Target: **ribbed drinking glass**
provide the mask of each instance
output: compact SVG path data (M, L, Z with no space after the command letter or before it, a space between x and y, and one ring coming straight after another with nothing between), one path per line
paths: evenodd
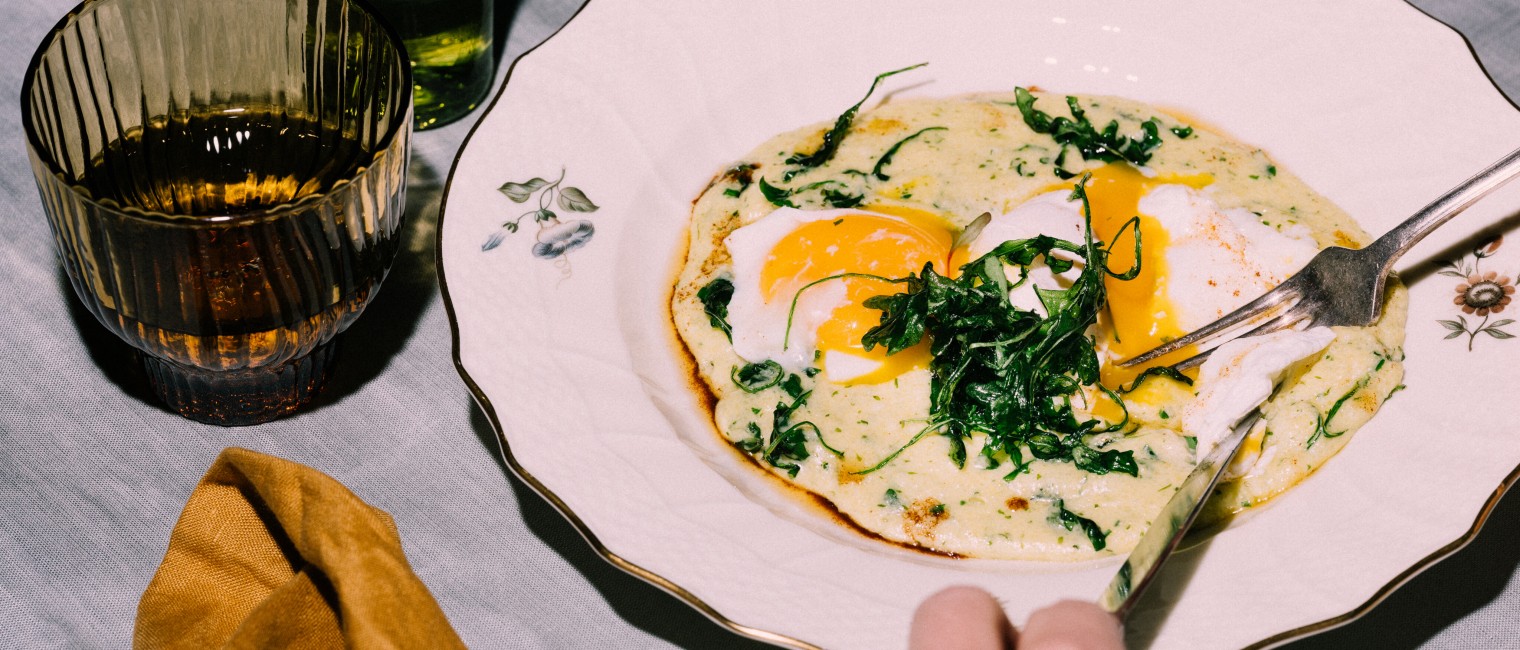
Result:
M376 293L397 252L403 219L411 107L410 74L399 38L358 0L89 0L66 15L38 48L25 79L21 100L29 154L60 261L79 299L103 325L140 351L153 389L169 407L189 418L226 425L254 424L289 413L315 396L332 366L335 336L353 322Z

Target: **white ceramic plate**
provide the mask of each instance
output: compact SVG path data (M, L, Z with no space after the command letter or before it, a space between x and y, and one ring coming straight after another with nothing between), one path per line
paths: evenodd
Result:
M669 590L736 631L786 645L870 649L902 646L915 603L950 583L980 584L1003 600L1016 622L1057 597L1095 598L1119 561L1062 567L943 560L867 541L785 494L718 440L690 386L666 308L692 200L718 170L773 134L832 118L858 99L874 74L926 60L931 66L890 81L885 94L934 96L1035 85L1058 92L1122 95L1183 111L1267 151L1377 234L1520 143L1520 114L1492 87L1457 34L1398 0L1128 3L1063 0L1010 2L639 2L594 0L555 37L520 60L456 163L446 195L440 247L461 372L497 427L511 466L567 515L609 560ZM1351 619L1416 572L1465 543L1520 464L1520 402L1511 393L1520 379L1520 325L1508 321L1520 304L1500 314L1463 314L1454 303L1462 278L1440 274L1439 259L1513 278L1520 269L1520 235L1488 257L1473 256L1488 224L1515 229L1519 184L1478 205L1415 250L1400 266L1412 286L1406 389L1392 400L1341 455L1275 504L1178 558L1132 620L1131 641L1166 647L1265 646ZM521 216L517 233L500 229Z

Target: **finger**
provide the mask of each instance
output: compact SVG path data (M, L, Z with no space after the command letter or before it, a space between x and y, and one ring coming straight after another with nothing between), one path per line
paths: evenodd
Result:
M1062 601L1033 613L1021 633L1019 639L1019 650L1124 650L1122 629L1116 617L1092 603L1068 600Z
M927 598L917 609L913 618L909 639L909 650L1005 650L1013 647L1014 631L1001 607L993 597L982 589L966 586L958 586L945 589Z

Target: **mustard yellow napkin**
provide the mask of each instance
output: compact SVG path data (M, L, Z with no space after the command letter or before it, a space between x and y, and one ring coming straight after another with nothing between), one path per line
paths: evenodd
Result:
M192 493L171 535L165 558L140 601L134 636L135 648L397 647L464 648L431 594L412 571L404 555L395 524L389 515L368 505L335 480L310 467L244 449L228 448L219 456Z

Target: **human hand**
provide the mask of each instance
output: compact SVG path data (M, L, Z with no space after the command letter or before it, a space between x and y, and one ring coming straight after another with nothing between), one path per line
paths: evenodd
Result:
M995 599L985 591L976 587L959 586L945 589L927 598L914 613L909 639L909 650L1029 650L1123 650L1123 635L1118 619L1094 604L1078 601L1062 601L1033 612L1023 631L1016 631Z

